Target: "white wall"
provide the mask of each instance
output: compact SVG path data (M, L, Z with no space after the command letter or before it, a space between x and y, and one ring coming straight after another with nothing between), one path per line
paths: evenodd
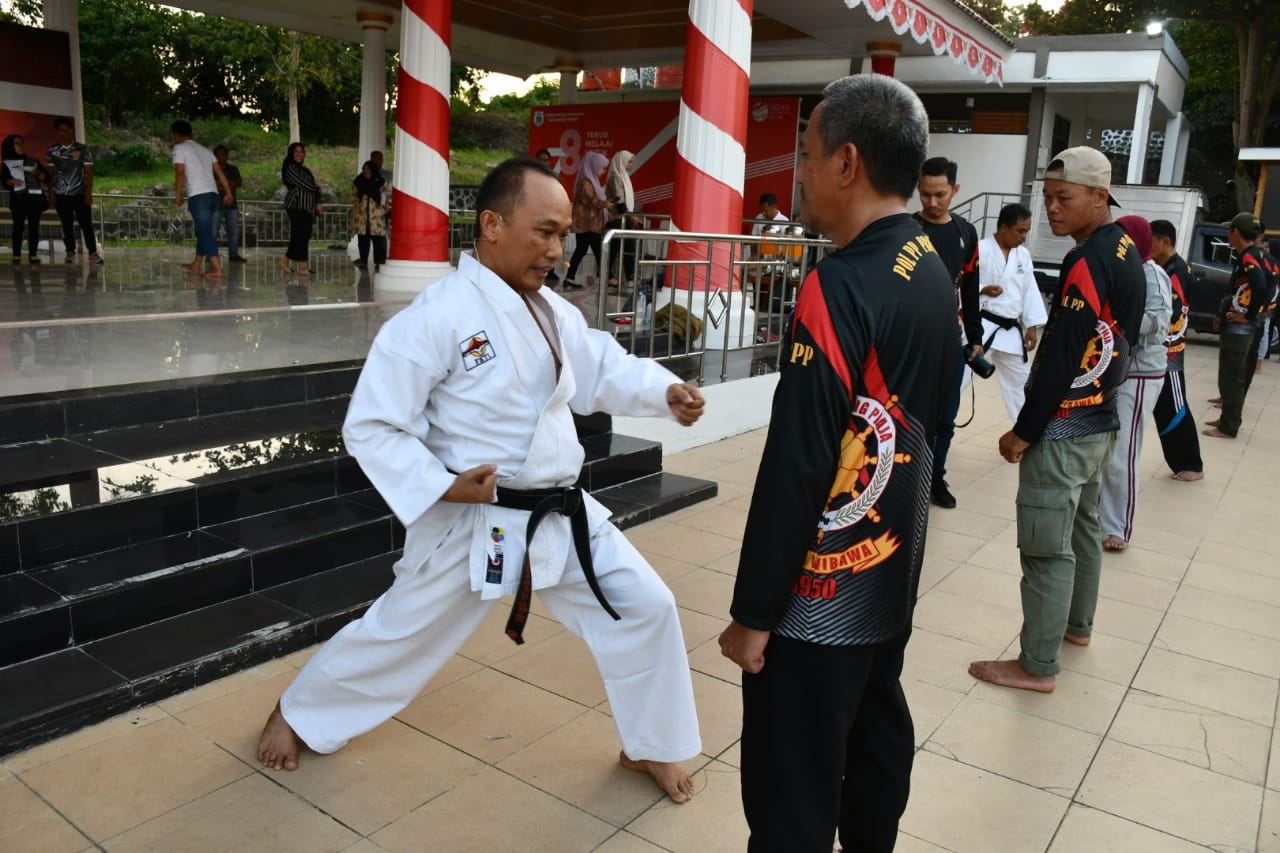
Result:
M665 456L763 427L769 423L773 393L778 380L778 373L773 373L705 387L701 390L707 402L704 415L694 426L686 428L669 419L613 417L614 432L660 442Z
M1028 137L1021 135L966 134L938 133L929 135L929 156L944 156L958 163L958 182L961 187L958 200L967 199L982 193L1022 193L1022 172ZM917 211L920 205L917 197L913 202L912 209Z

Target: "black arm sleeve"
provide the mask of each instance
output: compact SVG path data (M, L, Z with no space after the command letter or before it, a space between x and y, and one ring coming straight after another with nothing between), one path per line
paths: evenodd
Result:
M961 311L965 337L968 345L975 346L983 344L983 328L980 315L980 307L979 242L976 230L972 224L965 222L965 245L969 248L959 279Z

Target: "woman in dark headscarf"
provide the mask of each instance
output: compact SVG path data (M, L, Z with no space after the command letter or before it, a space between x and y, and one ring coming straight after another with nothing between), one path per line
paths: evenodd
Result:
M47 172L37 159L26 156L24 140L19 134L6 137L0 145L3 162L4 185L9 191L9 205L12 216L12 263L20 263L23 230L25 225L28 236L29 263L38 264L39 221L42 213L49 205L47 197Z
M285 255L280 261L281 268L292 273L291 261L297 262L299 274L308 275L309 245L314 224L314 217L323 214L323 205L319 199L320 189L310 170L303 165L305 158L305 148L300 142L290 144L282 166L282 180L286 189L285 208L290 224L289 244Z
M386 210L384 194L385 183L373 161L364 162L360 172L353 181L353 204L351 218L351 228L357 239L359 251L358 266L367 268L370 245L373 247L375 270L386 262L387 250Z

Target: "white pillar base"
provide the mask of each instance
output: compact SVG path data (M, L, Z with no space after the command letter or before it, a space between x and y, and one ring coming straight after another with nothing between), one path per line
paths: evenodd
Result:
M374 300L391 299L400 299L415 295L429 285L445 277L455 271L455 267L446 262L411 261L393 259L386 262L374 277L373 286Z
M655 312L670 302L684 308L703 321L702 335L693 343L706 351L717 351L727 347L742 347L754 344L756 331L755 313L749 303L749 296L741 291L733 292L729 307L725 308L718 298L713 298L710 306L711 312L720 314L719 326L714 325L707 315L708 301L708 292L704 290L674 290L670 288L664 288L657 293L653 308Z

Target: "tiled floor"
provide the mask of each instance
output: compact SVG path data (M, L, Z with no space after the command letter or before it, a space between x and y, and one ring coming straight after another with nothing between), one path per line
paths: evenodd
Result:
M898 850L994 853L1178 853L1189 850L1280 852L1280 736L1275 725L1280 663L1280 532L1272 525L1280 469L1280 365L1270 362L1255 382L1246 409L1246 428L1234 443L1204 439L1207 478L1191 485L1169 480L1151 431L1142 463L1143 490L1134 545L1125 553L1107 555L1095 642L1086 649L1068 646L1057 692L1048 697L975 683L965 672L967 661L1010 653L1019 627L1018 566L1012 521L1016 471L995 455L995 440L1006 425L994 386L980 383L976 423L960 432L950 467L960 509L933 511L919 608L904 674L920 747ZM296 774L263 772L252 760L260 722L310 650L264 665L4 760L0 767L0 851L487 851L742 851L746 834L738 798L739 694L734 670L718 653L755 465L765 435L755 432L666 458L667 469L718 480L719 498L628 532L678 597L697 695L705 754L690 762L699 793L688 806L671 805L646 779L616 766L617 740L598 678L584 646L537 608L520 649L501 636L499 611L404 713L331 757L306 756ZM1198 341L1189 350L1190 394L1200 423L1209 416L1217 349Z

